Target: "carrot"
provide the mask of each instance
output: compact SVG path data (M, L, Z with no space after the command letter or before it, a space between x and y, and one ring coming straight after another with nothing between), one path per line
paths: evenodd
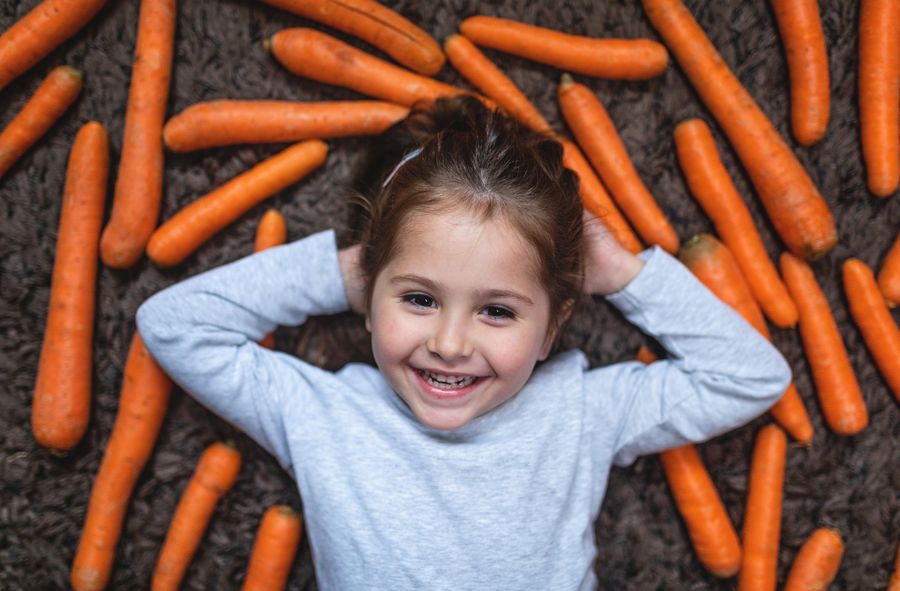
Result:
M616 129L614 124L604 108L592 91L582 84L576 83L568 74L564 74L558 90L559 100L564 117L576 139L599 174L614 199L643 240L650 245L658 244L671 254L678 250L679 242L677 234L640 178Z
M510 115L532 130L539 132L548 132L551 126L531 102L513 82L474 45L464 36L453 34L444 41L444 48L451 65L471 83Z
M674 134L679 162L684 173L690 190L714 224L717 232L734 256L756 300L768 318L778 327L787 328L794 326L798 320L797 309L766 250L748 209L736 190L726 169L721 161L712 135L707 125L700 119L693 118L677 124Z
M844 545L839 531L832 528L818 528L806 541L796 555L783 591L826 591L836 574L840 564L844 549Z
M327 152L327 144L318 140L308 140L293 145L259 164L184 208L158 228L151 237L147 247L147 255L158 265L171 266L179 263L217 232L259 203L297 181L324 163Z
M35 383L32 410L32 428L37 443L56 453L66 453L80 441L87 427L91 402L92 352L99 236L105 200L109 153L106 129L98 122L88 122L76 135L68 162L50 294L47 320Z
M564 166L576 173L579 179L579 194L585 208L599 218L623 247L633 253L639 253L643 248L639 240L613 202L577 146L569 140L562 139Z
M899 232L892 246L889 250L884 259L878 275L878 282L879 288L889 307L893 307L900 304L900 234Z
M859 30L859 99L861 139L863 158L866 165L868 188L875 196L886 197L896 192L900 178L900 39L897 32L900 28L900 4L894 0L863 0L860 5Z
M798 256L809 258L820 258L837 243L837 235L834 220L828 206L793 153L749 94L730 70L700 27L680 0L643 0L645 12L672 51L695 88L729 138L755 186L773 224L788 248Z
M216 442L209 446L203 453L174 513L153 574L151 585L152 591L177 590L221 496L232 487L237 478L241 460L240 453L229 443Z
M41 138L62 115L74 101L80 92L82 84L82 75L79 70L66 66L61 66L54 69L20 111L9 123L0 135L0 177L2 177L18 158L22 156L37 140Z
M896 398L900 401L900 329L894 321L879 291L874 275L868 266L860 260L851 258L846 260L843 265L843 282L851 314L862 335L871 354Z
M266 100L220 100L194 104L169 120L162 129L166 148L175 152L188 152L206 148L248 143L294 142L314 138L320 139L346 136L379 134L408 115L410 109L394 104L375 101L341 101L301 102Z
M800 144L808 146L818 141L824 136L828 124L830 104L829 71L828 59L817 0L771 0L787 59L791 85L791 118L793 134Z
M660 457L665 474L680 514L684 520L694 548L700 561L709 572L718 577L727 578L736 575L741 563L741 549L739 539L718 493L694 445L685 445L661 452Z
M70 583L76 591L93 591L103 589L108 582L126 509L136 482L151 453L164 418L172 386L172 382L148 353L138 332L135 332L128 352L116 419L98 472L92 488L84 525L70 575Z
M287 229L284 218L278 211L271 209L264 214L258 225L255 240L255 252L259 252L275 246L283 244L286 240ZM269 332L260 342L261 346L271 349L275 346L274 333Z
M410 107L420 101L429 102L443 96L449 96L467 92L453 86L420 75L396 66L320 32L303 28L284 29L274 35L267 43L267 47L281 64L294 74L325 83L349 88L363 94L405 106Z
M898 546L895 558L894 570L891 577L886 591L900 591L900 544Z
M141 0L134 64L125 121L125 129L111 216L101 239L101 256L106 266L122 269L131 267L140 257L158 221L164 174L162 135L171 70L176 13L175 0Z
M639 361L645 365L649 365L657 360L657 356L647 347L642 345L639 349L635 355L635 360Z
M786 460L787 443L785 433L775 424L768 424L759 431L754 448L748 485L748 494L744 518L743 537L743 558L738 581L738 591L773 591L776 587L777 564L780 534L784 475Z
M445 60L437 41L417 26L396 12L372 0L261 0L268 4L327 25L360 38L383 51L406 67L426 76L433 76L441 69Z
M91 20L104 4L106 0L45 0L16 22L0 36L0 89L4 88L14 79L36 64L54 49L81 29L87 22Z
M651 78L663 72L668 64L668 54L661 44L648 39L600 39L574 35L506 19L484 16L473 16L462 21L459 28L462 34L476 44L565 70L591 76L615 79L638 80Z
M263 516L252 551L242 591L262 591L284 589L302 533L302 524L300 515L287 505L277 505L268 508Z
M826 299L815 279L812 269L804 262L789 253L783 253L780 259L782 274L798 308L800 332L824 416L831 429L842 435L852 435L862 430L868 424L868 415L859 386L849 361L845 347Z
M717 297L737 312L763 336L771 341L770 334L762 314L736 261L727 247L713 237L707 234L699 234L694 236L685 243L678 253L679 258L706 287ZM811 443L813 436L813 428L804 404L792 382L779 401L769 409L774 419L794 438L807 446Z

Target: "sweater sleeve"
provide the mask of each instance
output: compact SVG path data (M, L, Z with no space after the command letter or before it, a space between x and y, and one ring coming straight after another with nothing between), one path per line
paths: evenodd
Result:
M303 323L308 316L337 313L348 309L333 231L326 231L289 244L269 249L188 279L157 293L141 305L137 313L137 325L148 350L173 380L205 406L249 435L275 456L287 468L289 463L283 415L286 403L302 403L315 389L317 376L327 373L290 355L272 351L258 345L257 341L278 325L295 326Z
M763 413L781 397L791 378L790 368L779 352L737 313L718 299L678 261L657 247L642 254L645 267L624 289L607 297L631 323L658 340L670 356L647 366L637 362L627 362L589 371L585 375L586 394L590 398L596 421L602 424L604 456L612 452L616 465L629 465L640 455L656 452L687 443L704 441L743 424Z

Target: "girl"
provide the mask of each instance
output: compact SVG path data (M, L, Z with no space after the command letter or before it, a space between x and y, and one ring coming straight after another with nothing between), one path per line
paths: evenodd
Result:
M137 323L147 347L174 380L201 402L251 436L274 455L299 484L319 587L323 589L491 589L590 589L595 588L593 523L599 510L611 464L628 465L639 455L709 438L749 421L778 400L791 375L779 353L661 249L653 248L636 257L621 248L596 219L583 214L574 174L562 167L561 146L466 98L438 102L431 111L415 112L400 130L417 145L379 186L360 245L338 251L332 230L255 255L184 281L152 297L138 310ZM635 361L589 370L584 354L575 350L547 357L580 292L602 295L668 350L671 359L644 366ZM364 315L377 367L354 363L333 374L255 343L277 325L300 325L310 315L332 314L349 309Z

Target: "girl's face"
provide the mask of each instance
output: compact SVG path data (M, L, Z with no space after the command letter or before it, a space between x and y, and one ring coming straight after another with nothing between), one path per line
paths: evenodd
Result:
M512 226L500 219L482 220L461 208L441 213L416 215L408 220L397 243L397 254L376 277L365 326L371 332L375 361L394 389L424 425L441 430L457 429L513 397L525 385L537 361L547 357L555 335L551 323L549 296L536 274L536 253Z

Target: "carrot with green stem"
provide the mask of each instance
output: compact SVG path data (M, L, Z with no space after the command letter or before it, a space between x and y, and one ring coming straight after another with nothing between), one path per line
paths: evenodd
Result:
M700 119L693 118L677 124L674 134L678 158L691 192L713 222L717 232L734 256L756 300L768 318L780 328L794 327L798 320L798 311L767 252L747 206L736 190L727 171L720 158L712 135L707 125Z
M761 334L767 339L771 340L770 334L762 314L740 269L735 258L726 246L709 234L699 234L694 236L683 245L678 254L679 258L706 287L717 297L737 312ZM792 382L782 396L769 410L774 419L795 439L805 445L809 445L813 437L813 427L803 402Z
M776 587L778 553L780 537L784 476L786 462L787 442L784 432L776 425L770 424L760 428L754 447L748 484L748 493L743 525L743 558L738 580L738 591L774 591Z
M426 76L433 76L440 70L445 60L437 41L420 28L398 13L372 0L261 0L266 3L309 19L320 22L357 37L380 49L404 66Z
M877 279L879 288L889 307L893 307L900 304L900 234L899 232L893 244L886 255L879 271Z
M396 66L325 34L311 29L292 28L279 31L266 42L266 46L280 63L294 74L320 82L348 88L363 94L408 107L420 102L429 102L441 97L465 93L466 91Z
M302 533L302 522L299 514L287 505L277 505L268 508L263 517L255 540L243 586L241 591L275 591L283 589L287 581Z
M870 192L879 197L887 197L895 192L900 182L900 34L900 4L895 0L863 0L860 4L859 27L859 48L858 83L860 132L863 158L866 166L868 187Z
M828 125L830 105L829 64L817 0L771 0L787 59L791 90L791 119L793 134L799 143L806 146L812 145L823 137Z
M163 187L164 163L162 136L171 71L176 15L176 0L141 0L134 62L125 119L125 128L111 215L101 239L101 257L107 266L120 269L129 268L137 262L157 224Z
M126 363L116 419L92 489L82 532L70 574L71 585L77 591L97 591L105 587L109 579L126 510L136 482L151 453L164 418L173 383L157 364L146 349L137 330L133 336Z
M812 270L805 262L789 253L783 253L780 259L782 274L799 311L799 327L807 359L809 363L824 416L831 429L840 435L853 435L862 430L868 423L868 415L865 404L845 347L826 298L818 284Z
M161 225L152 235L147 247L147 254L157 265L170 266L178 264L216 233L264 200L299 180L323 164L327 154L327 144L318 140L308 140L289 147L272 157L258 164L248 171L234 178L215 190L191 203Z
M900 401L900 330L891 315L878 288L875 278L870 268L860 260L851 258L846 260L843 265L843 282L851 314L862 335L871 354L895 397Z
M620 244L632 253L639 253L644 248L600 182L590 165L575 144L569 140L561 139L564 151L563 160L565 167L575 172L579 179L579 195L585 208L601 220Z
M550 132L550 125L532 103L513 82L474 45L464 36L453 34L444 41L444 48L451 65L458 71L474 86L492 100L510 115L532 130L539 132Z
M33 433L38 444L58 454L67 452L81 440L89 421L91 402L92 355L99 237L104 208L109 160L108 138L105 128L97 122L88 122L77 134L69 157L61 209L46 325L34 388L31 420Z
M645 12L672 52L696 90L725 132L750 176L773 224L788 248L798 256L813 259L821 257L838 243L834 219L828 206L800 163L764 113L730 70L704 32L680 0L643 0Z
M591 90L582 84L576 83L569 74L564 74L558 89L558 96L563 115L577 141L600 176L613 198L642 239L648 244L657 244L670 253L677 251L679 244L678 236L638 174L618 133L614 124L603 106Z
M0 35L0 89L4 88L14 79L29 69L87 24L105 4L106 0L44 0Z
M784 591L826 591L838 571L844 550L844 545L839 530L832 528L823 528L818 529L810 536L797 553L785 584Z
M82 75L79 70L66 66L61 66L54 69L48 76L18 114L13 118L0 134L0 177L37 141L42 137L63 114L79 95L82 85Z
M170 119L163 128L165 147L174 152L188 152L201 149L239 144L293 142L309 139L321 139L350 136L379 134L408 115L409 109L395 104L378 101L337 101L305 102L266 100L219 100L193 104Z
M630 80L641 80L654 77L662 73L668 65L668 56L664 47L657 42L647 39L601 39L575 35L501 18L482 16L474 16L461 21L460 32L477 45L497 50L568 71L595 77Z
M257 227L255 238L255 252L260 252L269 248L283 244L286 240L287 234L286 224L284 218L277 210L271 209L264 214ZM274 333L270 331L260 342L261 345L270 349L274 348L275 342L274 337Z
M231 443L216 442L209 446L203 453L174 513L150 583L152 591L177 591L193 556L196 551L219 500L235 484L241 464L241 455Z

